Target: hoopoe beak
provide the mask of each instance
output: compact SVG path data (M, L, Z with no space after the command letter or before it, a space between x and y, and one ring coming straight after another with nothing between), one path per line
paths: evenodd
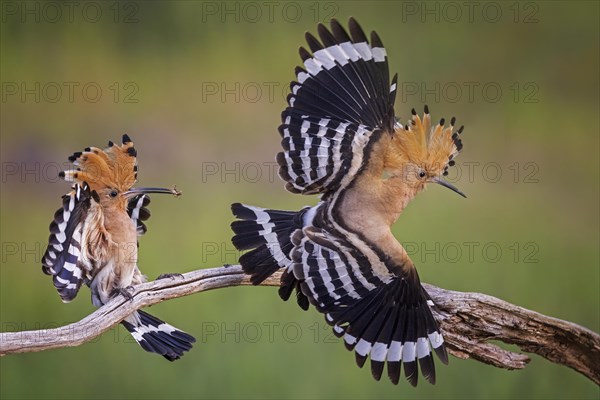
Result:
M181 196L182 192L177 190L176 187L170 189L164 188L144 187L139 188L132 188L123 194L126 196L134 196L138 194L154 193L165 194L170 194L176 197Z
M432 179L435 183L439 184L455 192L465 198L467 198L467 196L457 188L453 185L445 181L438 177L436 177Z

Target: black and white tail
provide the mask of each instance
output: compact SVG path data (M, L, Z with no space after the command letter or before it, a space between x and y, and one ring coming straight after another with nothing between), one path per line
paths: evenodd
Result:
M192 347L196 339L192 336L153 316L142 311L137 311L136 313L125 320L122 323L144 350L161 355L169 361L174 361L183 356L184 352L189 351Z
M244 254L238 259L245 273L250 275L252 284L258 285L282 267L286 269L281 279L281 286L279 290L280 297L284 300L288 300L295 288L299 306L306 310L309 304L307 299L299 289L299 283L294 277L290 253L293 248L291 237L295 231L303 227L303 217L309 207L297 212L265 209L236 203L231 206L233 214L240 220L232 222L231 227L235 234L231 241L238 250L251 250Z

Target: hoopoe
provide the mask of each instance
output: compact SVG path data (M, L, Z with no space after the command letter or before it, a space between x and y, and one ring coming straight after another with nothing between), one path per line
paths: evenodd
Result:
M354 350L357 363L361 368L370 355L372 376L379 381L386 363L388 376L394 384L398 383L403 363L405 376L414 387L417 383L419 366L426 380L435 384L435 370L431 347L445 365L448 358L442 335L430 309L434 304L422 286L414 264L403 247L392 234L391 228L409 202L429 183L438 183L464 196L457 188L442 179L462 147L460 136L464 127L454 130L455 118L446 127L444 119L433 125L427 105L422 118L412 109L412 119L404 126L394 114L397 74L390 83L386 51L377 33L371 32L370 41L353 18L349 20L349 35L338 21L331 20L331 32L322 24L318 25L319 40L309 33L305 35L311 52L301 46L299 53L305 66L296 68L296 81L291 82L287 108L282 113L281 135L283 151L277 155L280 176L286 181L286 189L293 193L322 195L319 204L295 212L266 209L236 203L231 209L239 220L232 223L234 245L240 250L251 250L240 257L239 262L254 284L258 284L279 269L284 268L279 295L286 301L295 290L298 304L305 310L311 304L322 313L349 350Z
M148 207L150 199L147 193L165 193L177 196L182 194L175 189L155 188L132 188L137 180L137 151L128 135L123 135L121 146L112 142L104 149L89 147L82 152L76 152L69 159L76 168L60 172L59 176L69 182L74 182L71 192L63 196L62 207L58 209L50 226L49 244L42 260L43 272L53 276L53 283L64 303L74 300L83 282L91 288L93 306L100 307L117 294L131 298L130 286L146 282L137 265L138 251L138 236L143 235L147 229L144 222L151 216ZM144 350L159 354L171 361L179 359L185 351L190 350L196 338L142 311L137 311L121 322Z

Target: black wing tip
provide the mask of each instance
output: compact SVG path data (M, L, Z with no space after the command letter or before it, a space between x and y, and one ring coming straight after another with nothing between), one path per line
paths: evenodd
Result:
M382 42L382 41L377 33L378 32L372 31L370 35L372 48L373 47L376 48L383 48L384 46Z
M308 59L312 58L312 54L305 48L301 46L299 49L299 53L300 57L304 63Z
M287 171L287 161L285 157L285 153L283 152L279 152L276 156L276 160L279 166L283 168L284 167L285 167Z
M315 52L323 49L323 46L313 34L309 32L305 32L305 39L310 48L313 53Z
M246 209L246 208L242 203L236 202L237 203L232 203L230 208L231 208L232 213L234 216L239 218L242 211Z
M42 272L47 275L53 275L52 270L51 271L52 266L45 263L46 255L46 253L42 258L41 263L42 261Z
M338 43L350 42L351 40L350 36L348 34L343 26L337 19L333 18L330 22L330 26L334 37Z
M376 381L380 381L382 376L383 371L385 364L383 361L375 361L371 360L371 370L373 377Z
M397 362L388 361L387 363L388 377L390 380L394 385L398 385L400 379L401 369L401 362L397 361Z
M443 344L434 349L434 351L437 355L440 360L443 364L448 365L449 363L449 359L447 350L445 345Z
M348 23L351 37L355 43L365 42L368 43L368 40L362 28L355 18L354 17L350 17Z
M404 362L404 367L405 377L410 384L414 387L416 387L418 383L418 365L416 360L408 362Z
M298 286L296 290L297 302L298 306L304 311L308 310L310 306L310 302L307 296L303 293L302 292Z
M433 352L435 352L443 363L447 363L447 352L440 338L432 338L432 334L442 335L427 303L428 295L420 285L418 279L414 283L399 279L385 286L383 291L372 292L382 299L377 301L371 297L363 297L361 301L368 302L363 306L356 304L347 307L357 309L353 314L348 311L337 311L325 308L320 311L326 313L326 321L331 325L347 324L347 328L355 331L351 334L356 338L349 343L344 340L345 347L349 350L354 350L357 365L362 368L367 357L371 357L371 372L375 380L380 380L383 373L383 368L387 363L387 373L390 380L395 386L399 383L402 370L405 378L413 386L417 386L420 373L429 384L436 384L436 373ZM400 293L407 290L415 297L400 301L394 304L418 304L413 307L397 309L397 312L387 311L384 305L390 306L385 300L388 293ZM355 351L361 347L357 343L363 340L369 343L387 343L386 355L382 358L376 356L374 361L375 344L368 350L364 356ZM412 350L408 347L408 353L400 347L400 354L388 353L393 341L405 346L414 346ZM398 332L391 327L397 327L400 322L406 329L404 334ZM423 340L427 342L427 351L424 355L422 350ZM412 289L406 286L419 285ZM391 355L393 361L385 359ZM407 354L413 354L412 358L408 358ZM343 336L343 332L335 336ZM388 320L394 323L388 325Z
M434 385L436 381L436 376L434 360L431 353L423 357L418 360L421 372L424 377L430 384Z
M325 47L328 47L333 46L337 44L336 40L332 33L329 30L323 23L319 23L317 26L317 31L322 42Z
M367 357L365 354L364 356L359 354L360 353L355 352L355 359L357 364L359 368L362 368L364 365L367 359Z

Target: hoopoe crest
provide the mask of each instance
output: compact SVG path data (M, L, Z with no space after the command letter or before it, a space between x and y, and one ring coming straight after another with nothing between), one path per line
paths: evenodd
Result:
M114 189L119 192L124 193L132 187L137 181L137 152L129 136L125 134L122 145L116 145L110 140L107 148L103 149L95 147L88 147L82 152L77 152L68 158L74 165L76 169L60 173L60 176L67 181L80 183L87 182L91 190L100 191L108 189Z
M396 127L397 132L392 137L391 143L384 155L384 170L393 176L400 175L406 185L414 187L418 190L423 189L426 183L434 182L449 188L462 196L466 197L463 193L446 181L440 178L448 175L448 168L455 165L454 157L456 157L462 148L462 142L459 135L465 130L463 126L454 131L456 119L452 118L448 127L445 126L445 119L441 119L434 127L432 125L428 107L426 105L422 119L413 108L410 122L403 127L399 122Z

